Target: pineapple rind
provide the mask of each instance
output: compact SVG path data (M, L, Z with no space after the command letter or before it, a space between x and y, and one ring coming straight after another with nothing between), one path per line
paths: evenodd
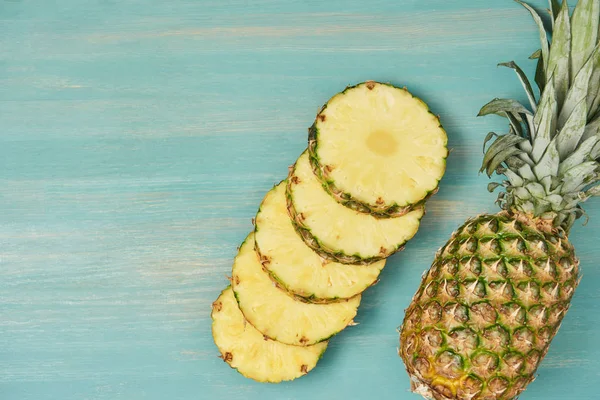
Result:
M302 346L312 345L327 340L352 323L361 299L360 295L337 302L325 304L315 304L299 301L277 286L263 269L255 249L254 238L254 233L251 233L242 244L233 264L231 281L234 294L238 302L239 307L246 320L265 336L269 338L286 344Z
M428 198L437 193L439 183L444 174L446 166L446 158L448 154L446 147L447 143L446 134L437 116L432 113L425 102L411 94L404 88L398 88L388 83L368 81L347 88L330 99L320 110L313 124L309 129L308 149L310 156L310 160L313 171L322 183L324 188L340 203L358 212L370 214L377 218L392 218L401 216L422 205ZM325 121L325 112L329 104L335 99L354 89L366 87L372 89L378 86L383 86L407 93L414 101L417 107L424 110L433 117L436 122L438 131L444 139L443 145L445 154L440 159L441 166L435 180L435 184L418 188L420 195L417 201L399 201L382 196L372 201L361 199L355 188L342 188L331 176L330 172L319 156L319 125ZM365 191L371 192L371 189Z
M385 265L385 259L369 265L346 265L324 259L306 245L294 228L287 211L286 196L286 180L274 187L265 197L255 218L255 247L264 268L281 287L301 300L313 303L326 303L350 298L361 293L369 287L376 283L380 272Z
M306 374L314 368L327 347L328 342L323 342L310 346L301 347L283 344L266 338L250 324L246 322L238 306L231 287L227 286L212 305L212 332L214 340L221 354L221 358L245 377L261 382L277 383L283 381L293 380Z
M421 206L400 217L382 219L350 209L337 202L323 190L317 178L312 172L308 158L308 153L304 152L290 170L286 192L288 209L293 225L306 244L322 257L339 263L367 265L382 260L403 249L404 244L414 236L419 228L420 220L424 214L424 207ZM344 221L344 228L326 232L325 229L331 229L340 221ZM301 204L300 196L306 202ZM305 203L309 200L315 204ZM320 226L315 226L318 221Z
M432 266L424 277L406 313L400 336L400 354L404 361L415 391L438 400L474 397L513 399L535 378L535 373L563 319L579 280L578 260L563 230L551 227L546 221L530 219L523 215L503 212L495 215L485 215L469 220L455 232L445 246L440 249Z

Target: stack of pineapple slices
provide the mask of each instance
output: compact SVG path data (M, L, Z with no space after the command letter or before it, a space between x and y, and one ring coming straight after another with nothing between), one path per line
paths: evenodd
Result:
M445 170L447 139L437 117L430 113L426 105L407 91L390 85L369 81L347 89L333 97L321 110L309 132L309 146L290 169L288 177L267 193L255 218L255 229L242 244L234 261L230 286L223 291L212 307L213 337L224 361L247 377L262 382L277 382L294 379L311 371L327 346L327 340L353 322L363 291L376 282L387 257L398 251L418 230L427 197L434 193Z

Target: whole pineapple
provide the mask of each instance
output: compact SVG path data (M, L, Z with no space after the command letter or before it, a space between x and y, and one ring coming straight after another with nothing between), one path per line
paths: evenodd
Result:
M486 140L497 137L485 153L482 169L490 176L494 172L505 176L505 182L489 184L488 190L503 187L497 201L503 210L499 214L478 216L465 222L439 251L406 313L400 336L400 352L410 376L412 390L430 399L443 400L457 399L478 400L512 399L519 395L534 378L535 373L561 323L579 281L579 265L568 235L573 222L583 214L580 203L600 193L599 177L600 135L600 53L598 43L600 0L580 0L571 17L565 0L562 6L550 1L553 26L551 45L539 15L530 7L522 3L532 14L540 30L541 48L531 57L538 58L536 78L541 94L538 102L524 73L515 63L500 64L515 69L530 102L530 110L515 100L495 99L482 108L480 115L495 113L507 117L510 124L509 133L499 136L491 133Z

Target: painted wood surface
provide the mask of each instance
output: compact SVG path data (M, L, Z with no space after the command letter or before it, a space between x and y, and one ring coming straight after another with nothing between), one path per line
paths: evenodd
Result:
M531 74L535 65L526 57L538 47L536 30L527 12L512 1L380 0L365 1L187 0L0 0L0 400L84 399L413 399L401 359L396 355L397 329L422 274L451 232L468 216L494 211L494 195L486 193L487 178L478 174L482 141L487 131L507 129L501 117L475 118L479 107L494 97L524 96L512 71L495 67L498 62L516 60ZM259 384L243 378L220 360L210 334L210 305L224 286L236 248L251 228L251 220L264 193L281 178L306 145L306 131L321 103L346 86L369 78L405 85L440 114L453 149L439 194L431 200L420 231L404 252L391 258L380 283L366 293L355 325L334 338L319 366L302 380L278 385ZM584 276L571 309L538 375L522 399L598 399L597 383L600 367L598 237L600 202L587 204L590 222L585 228L578 222L571 236L582 262ZM545 8L546 1L536 0L532 4Z

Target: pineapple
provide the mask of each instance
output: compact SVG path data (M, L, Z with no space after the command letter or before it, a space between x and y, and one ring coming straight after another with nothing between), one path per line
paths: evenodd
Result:
M368 213L380 218L397 217L407 213L437 190L438 184L445 171L447 152L447 138L438 118L430 112L426 104L403 89L372 81L368 81L349 88L333 97L319 112L309 132L309 146L310 158L314 171L325 187L339 202L359 212Z
M294 229L286 208L286 181L280 183L267 193L255 218L255 246L263 266L275 281L283 288L307 301L315 303L328 302L352 297L362 292L377 281L380 272L385 265L385 259L367 266L359 265L346 265L325 260L308 247Z
M482 108L480 115L496 113L509 118L509 133L497 137L485 154L482 168L490 176L494 171L507 179L502 184L492 183L488 188L504 187L497 200L503 211L493 215L482 215L469 220L459 228L439 251L406 312L400 335L400 353L411 379L412 390L427 398L436 400L467 399L491 400L516 398L535 377L535 373L566 313L579 280L579 264L568 235L571 226L583 213L580 203L600 193L599 178L600 165L597 160L600 155L599 109L600 61L597 42L600 0L580 0L570 18L566 1L559 7L554 1L552 43L548 43L546 32L539 16L531 7L522 3L530 12L539 26L542 49L533 56L539 59L536 78L542 96L537 100L524 73L513 62L502 64L515 70L525 89L530 102L530 109L514 100L495 99Z
M288 209L294 226L307 245L324 258L346 264L368 264L381 260L402 249L403 245L414 236L420 226L420 220L424 213L424 206L420 205L402 216L394 218L380 218L348 208L339 203L324 190L320 182L312 171L308 152L304 152L298 159L290 172L287 189L288 199Z
M276 285L264 270L255 250L254 233L251 233L243 243L234 261L231 280L234 293L245 319L266 337L285 344L304 346L312 345L327 340L353 322L361 299L360 295L334 303L324 304L313 304L297 300Z
M323 342L310 346L301 347L283 344L266 338L250 324L247 323L239 309L231 287L227 287L213 304L211 316L213 321L212 330L215 342L221 354L221 358L244 376L260 382L269 382L274 383L294 379L304 375L314 368L327 346L327 342Z

